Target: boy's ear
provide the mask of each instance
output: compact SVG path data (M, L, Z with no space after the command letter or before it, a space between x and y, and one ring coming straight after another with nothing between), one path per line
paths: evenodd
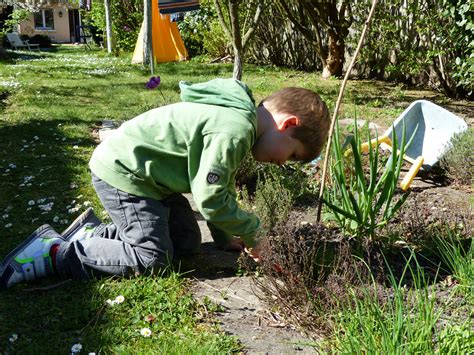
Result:
M287 116L278 123L278 129L279 131L283 131L287 129L287 128L294 127L298 125L299 125L299 121L298 117L294 116Z

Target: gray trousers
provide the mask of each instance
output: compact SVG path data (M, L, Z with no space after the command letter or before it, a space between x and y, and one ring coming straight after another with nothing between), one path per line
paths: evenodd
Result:
M156 272L169 265L174 256L196 253L201 243L201 233L188 200L180 194L175 194L161 201L149 198L141 197L126 193L111 186L92 174L93 185L104 207L112 219L112 223L99 225L91 238L62 243L58 250L56 258L57 271L62 277L77 279L88 279L96 277L116 275L121 276L130 276Z

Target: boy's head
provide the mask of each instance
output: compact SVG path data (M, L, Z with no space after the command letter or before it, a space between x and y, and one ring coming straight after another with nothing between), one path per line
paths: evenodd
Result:
M330 124L329 112L326 105L317 93L307 89L295 87L287 87L276 92L266 98L260 103L259 108L263 107L271 114L277 125L278 130L292 138L297 140L296 144L298 153L295 160L295 156L288 158L293 160L310 161L319 156L326 140Z

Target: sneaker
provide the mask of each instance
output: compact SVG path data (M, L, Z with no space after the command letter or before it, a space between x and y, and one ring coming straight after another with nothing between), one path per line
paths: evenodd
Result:
M73 241L92 237L95 230L102 223L99 219L94 213L92 208L89 208L85 211L65 230L61 233L61 237L68 242L73 242Z
M0 290L8 288L18 283L33 281L51 275L55 274L52 263L50 252L51 247L64 241L56 231L50 225L43 225L33 232L26 240L7 255L0 265Z

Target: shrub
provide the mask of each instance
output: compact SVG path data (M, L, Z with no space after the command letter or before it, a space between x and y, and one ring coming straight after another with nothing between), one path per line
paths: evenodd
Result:
M51 40L48 36L44 35L40 35L38 34L36 35L35 35L29 39L29 42L33 44L40 44L38 45L42 48L50 48L51 46L52 41Z
M284 186L280 175L269 173L264 173L258 178L255 195L251 196L245 186L241 192L241 203L244 209L251 210L258 216L261 222L263 229L270 230L277 224L287 219L294 202L294 196L290 190Z
M440 165L446 172L448 178L455 183L463 185L472 186L474 182L473 178L474 174L474 157L472 153L472 149L474 145L474 129L471 128L463 133L454 136L451 141L449 149L440 160Z

